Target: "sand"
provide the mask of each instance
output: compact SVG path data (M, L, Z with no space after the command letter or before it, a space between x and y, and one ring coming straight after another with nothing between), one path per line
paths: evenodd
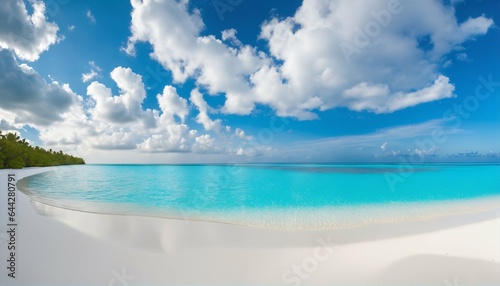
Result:
M59 208L33 201L20 191L17 196L17 262L15 279L8 277L6 268L2 267L0 285L75 285L177 285L181 284L200 285L213 284L222 285L271 285L396 284L471 285L500 284L500 208L492 211L453 215L420 221L378 224L348 229L307 231L277 230L207 222L87 213ZM1 218L2 241L0 258L4 263L8 257L6 241L6 217L2 214ZM0 171L0 191L5 192L6 171ZM39 169L17 171L18 178L41 171ZM5 196L2 192L0 201L4 213Z

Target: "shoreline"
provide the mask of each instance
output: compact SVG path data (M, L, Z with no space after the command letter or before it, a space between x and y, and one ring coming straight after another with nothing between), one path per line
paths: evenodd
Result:
M0 176L7 175L5 174L11 173L15 173L18 179L19 180L23 179L27 177L42 173L53 171L55 171L62 166L51 166L49 167L27 167L20 169L0 169Z
M71 206L67 206L33 197L25 192L20 190L25 195L38 204L65 210L99 215L130 216L183 221L187 220L194 221L242 226L254 228L284 230L301 230L305 231L349 229L373 225L425 221L448 217L463 215L480 215L486 213L500 213L500 196L491 196L467 199L425 202L419 202L365 205L344 207L327 207L319 209L280 209L210 212L197 215L189 215L184 211L159 213L153 210L141 209L126 213L123 209L131 209L128 204L105 203L92 203L100 206L99 210L85 210ZM249 219L248 214L253 211L253 215ZM265 223L269 218L273 218L271 222ZM101 210L106 208L106 212ZM292 220L292 224L288 224Z
M0 281L7 281L8 285L65 284L119 285L117 275L126 274L128 285L164 284L189 284L193 285L220 284L314 285L337 284L417 284L457 285L472 284L500 284L500 211L451 215L422 221L383 223L347 229L299 231L295 230L267 229L209 222L148 217L98 214L62 209L31 200L29 196L20 192L18 196L19 244L19 277L12 281L0 276ZM23 170L16 170L21 178Z

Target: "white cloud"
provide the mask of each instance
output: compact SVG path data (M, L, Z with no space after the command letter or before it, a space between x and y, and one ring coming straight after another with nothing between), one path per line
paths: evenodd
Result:
M100 67L96 65L94 61L90 61L89 63L90 67L91 67L90 72L82 74L82 80L83 82L87 82L92 80L98 77L100 72L101 72L101 68Z
M239 156L245 155L245 150L241 147L239 148L235 151L235 154Z
M147 153L183 153L187 152L204 153L219 153L224 148L218 147L222 138L215 138L207 134L198 134L197 130L190 129L184 122L189 114L189 109L187 100L179 96L175 88L167 85L161 94L156 95L160 109L144 109L142 105L146 92L141 76L135 73L129 68L117 67L110 74L121 92L114 96L110 88L96 81L91 83L86 90L91 102L86 103L80 96L72 106L61 116L63 120L44 127L38 128L40 132L40 139L46 144L66 150L73 148L77 154L83 154L89 157L89 150L136 150ZM220 120L202 119L206 124L210 124L209 130L214 131L220 130ZM208 111L208 107L202 97L194 100L205 115Z
M91 71L87 73L83 73L82 76L82 80L83 82L87 82L97 77L98 75L98 73L96 71L92 70Z
M29 16L22 0L0 3L0 19L0 47L11 50L0 51L0 125L19 128L29 123L40 131L40 138L45 144L70 148L111 150L118 149L136 149L143 152L179 153L186 152L212 153L225 152L236 155L255 156L271 151L267 145L252 146L252 137L239 128L230 128L214 116L221 113L250 114L259 105L269 106L280 116L291 116L301 119L318 118L318 112L341 106L358 111L365 110L376 113L389 113L427 102L453 97L454 86L446 75L441 74L440 69L450 53L463 50L462 43L488 32L494 21L483 16L468 19L461 23L455 17L453 7L438 1L402 1L397 13L386 12L390 1L306 0L292 17L270 20L262 24L260 38L269 45L265 52L239 41L235 28L222 31L220 37L206 34L200 11L191 8L187 0L132 0L131 35L124 50L132 56L137 42L148 42L153 46L151 56L173 75L174 83L183 83L192 78L197 86L190 94L189 103L197 109L195 121L205 130L190 129L190 106L187 99L181 97L173 86L167 85L156 97L160 109L143 109L146 92L142 77L129 68L117 67L109 74L118 87L118 93L98 81L91 82L87 89L88 101L73 93L68 85L53 81L47 82L29 66L17 63L12 53L21 59L36 60L42 52L58 41L56 24L45 21L43 2L33 0L33 14ZM390 139L392 149L399 140L426 132L440 123L430 122L423 124L383 130L372 134L335 138L294 147L309 150L324 150L349 145L356 147L368 145L385 152ZM101 68L89 61L90 71L82 74L82 81L87 82L101 78ZM216 111L204 100L209 96L225 96L224 106ZM343 42L355 48L346 58ZM89 9L86 15L91 23L95 23L95 18Z
M96 24L96 20L94 16L90 10L87 10L86 15L86 16L88 20L91 24Z
M234 132L234 134L237 138L245 140L251 140L254 138L251 136L247 136L244 131L240 128L236 128Z
M135 132L119 130L117 131L110 131L104 132L98 136L93 138L89 141L93 148L104 150L130 150L136 148L136 136Z
M196 78L197 84L206 88L210 94L224 93L227 99L224 108L225 112L237 114L248 114L253 110L255 101L252 90L248 82L248 76L256 71L268 60L262 53L258 53L255 48L248 46L229 46L213 35L199 36L204 26L199 10L188 11L188 1L132 1L133 7L131 29L132 34L125 49L127 53L133 55L135 51L135 43L140 42L150 42L153 47L152 57L162 64L164 68L171 71L175 82L184 82L190 77ZM225 31L224 38L235 42L235 31L231 32Z
M385 151L387 147L388 143L389 142L385 142L379 147L384 151Z
M69 110L76 100L77 96L70 88L67 84L60 84L54 81L48 83L34 70L26 64L18 64L11 52L7 50L0 50L0 109L3 118L12 124L16 123L29 124L33 126L49 125L57 121L63 120L62 114Z
M217 148L215 144L215 139L210 136L210 135L206 134L202 135L195 138L195 144L193 145L193 149L195 152L202 153L211 153L216 152Z
M142 105L146 92L141 77L128 68L118 67L111 72L110 76L116 83L120 91L120 95L113 95L109 88L98 82L93 82L87 87L87 92L91 100L86 104L80 96L77 103L72 105L68 111L62 115L63 120L42 128L38 128L40 132L40 139L46 144L53 146L59 146L65 150L73 148L77 154L89 155L89 150L127 150L136 149L146 152L183 152L190 151L191 145L188 125L177 123L174 119L174 114L185 117L188 103L184 100L185 110L178 110L173 106L169 106L168 102L182 102L181 98L173 101L170 95L166 95L168 87L163 95L158 95L160 110L143 109ZM182 103L178 106L184 107Z
M463 53L459 53L456 55L456 59L460 61L466 62L470 62L470 59L469 59L467 54L462 52Z
M96 81L89 84L87 91L89 99L85 101L82 97L74 94L66 83L62 85L56 82L48 83L30 67L24 64L19 65L10 51L1 49L0 55L0 126L8 130L24 128L25 124L34 127L39 133L39 137L43 144L52 148L65 150L79 156L98 156L100 150L135 150L148 153L219 153L226 149L223 134L217 137L207 134L198 134L198 130L190 129L185 122L189 114L189 108L187 100L179 96L175 88L167 85L161 94L157 94L159 109L144 109L142 105L146 95L146 90L141 76L135 73L130 68L116 67L109 75L119 88L119 95L114 95L110 88ZM197 117L209 131L221 132L221 119L212 121L208 116L210 108L199 93L193 92L192 100L202 115ZM238 140L248 138L241 129L237 129ZM98 69L94 62L90 62L92 69Z
M367 110L378 113L383 112L391 112L411 106L452 96L453 86L447 77L438 73L438 60L463 42L475 36L484 34L493 23L491 19L481 16L459 24L453 14L453 9L437 1L402 1L399 7L389 7L391 1L347 1L305 0L302 5L293 17L281 20L274 19L263 25L261 37L269 41L269 47L273 56L284 61L280 72L271 69L263 76L256 79L258 85L264 84L273 89L287 94L288 101L271 99L269 104L274 105L285 114L298 116L306 119L311 117L305 110L316 109L323 110L338 106L345 106L354 110ZM348 44L356 47L356 52L346 58L342 50L342 44ZM421 46L421 39L428 37L433 47L429 49ZM287 84L280 83L287 78Z
M377 113L392 112L412 106L453 96L454 87L449 78L439 72L443 57L459 47L465 41L486 33L493 24L492 20L482 16L471 18L461 23L457 22L453 7L438 1L390 1L310 0L305 0L292 18L272 19L263 24L260 38L268 42L270 55L242 43L236 37L237 31L233 29L223 31L221 40L213 35L201 36L204 25L199 10L189 10L188 1L158 0L133 1L131 32L126 51L133 55L136 42L149 42L153 48L152 57L173 73L174 80L181 83L192 77L212 95L224 94L226 99L222 112L234 114L250 114L257 104L269 105L280 116L291 116L301 119L316 119L318 111L344 106L354 110L366 110ZM205 113L201 112L198 120L208 127L210 122ZM351 54L346 55L345 46L355 47Z
M455 87L449 83L449 78L441 75L435 81L432 85L421 89L415 92L406 93L402 92L391 93L389 86L385 84L371 85L363 82L349 89L344 91L344 97L348 100L346 104L350 109L358 111L367 110L377 113L387 113L424 103L446 98L452 97Z
M453 97L453 92L455 88L452 84L449 83L449 79L441 74L434 82L432 85L423 88L417 91L413 92L406 93L402 92L396 92L393 98L389 100L388 105L384 107L380 107L375 111L382 112L391 112L413 106L423 103L434 101L441 99Z
M199 112L196 118L196 122L203 125L204 129L207 131L213 131L217 133L221 131L221 123L222 123L220 119L213 120L212 121L208 115L208 109L209 109L208 105L204 99L202 94L196 89L191 92L190 101L198 108Z
M168 124L161 134L154 134L141 143L137 146L139 150L150 152L186 152L190 151L189 141L186 139L187 135L188 129L187 125L183 124Z
M222 40L224 41L228 41L233 45L241 48L244 47L244 46L240 40L236 37L237 31L234 29L230 29L222 31Z
M172 86L168 85L164 87L163 94L158 94L157 97L159 105L163 113L167 113L172 115L176 115L180 118L182 122L184 122L189 112L187 104L187 100L183 98L178 95L176 89Z
M121 94L113 97L111 90L99 82L92 82L87 89L87 93L96 104L90 111L93 117L102 120L109 122L123 124L142 119L144 116L142 108L142 103L145 98L146 93L141 76L134 74L130 68L116 67L111 73L111 77L116 83L120 90Z
M136 149L138 143L149 137L154 133L161 118L157 110L143 109L142 104L146 96L146 92L141 76L133 72L130 68L116 67L110 74L111 78L115 82L119 89L120 95L113 95L111 89L96 81L92 82L87 88L87 94L91 98L84 112L89 115L86 120L86 129L82 128L88 133L84 140L91 148L102 149Z
M270 157L267 158L271 158L270 154L274 151L271 147L262 145L263 146L243 147L239 147L235 149L229 150L230 154L238 156L253 157L266 155Z
M33 61L38 60L41 53L48 50L50 46L61 40L57 34L59 28L55 23L47 22L45 16L45 6L44 2L35 0L28 2L32 5L33 13L29 15L23 0L10 0L8 1L0 1L0 48L11 49L20 58L24 60Z

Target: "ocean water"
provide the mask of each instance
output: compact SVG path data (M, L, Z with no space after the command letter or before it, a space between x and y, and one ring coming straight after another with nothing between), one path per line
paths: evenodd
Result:
M500 164L425 164L420 165L376 164L340 164L250 164L246 165L85 165L59 167L56 171L38 174L19 181L19 188L36 200L57 206L83 211L106 213L204 220L267 227L274 227L298 229L348 227L367 223L417 219L460 212L500 208Z

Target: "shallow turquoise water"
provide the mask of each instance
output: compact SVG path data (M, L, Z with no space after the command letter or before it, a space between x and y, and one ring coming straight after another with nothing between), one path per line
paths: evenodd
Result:
M249 165L91 165L60 167L57 171L40 174L24 179L20 187L37 199L57 205L89 211L126 213L165 216L177 216L213 219L214 213L225 213L225 218L215 220L230 221L230 216L243 210L250 216L265 209L268 217L275 210L283 211L308 210L375 205L430 202L484 198L500 194L500 164L463 165L449 164L405 165L371 165L254 164Z

